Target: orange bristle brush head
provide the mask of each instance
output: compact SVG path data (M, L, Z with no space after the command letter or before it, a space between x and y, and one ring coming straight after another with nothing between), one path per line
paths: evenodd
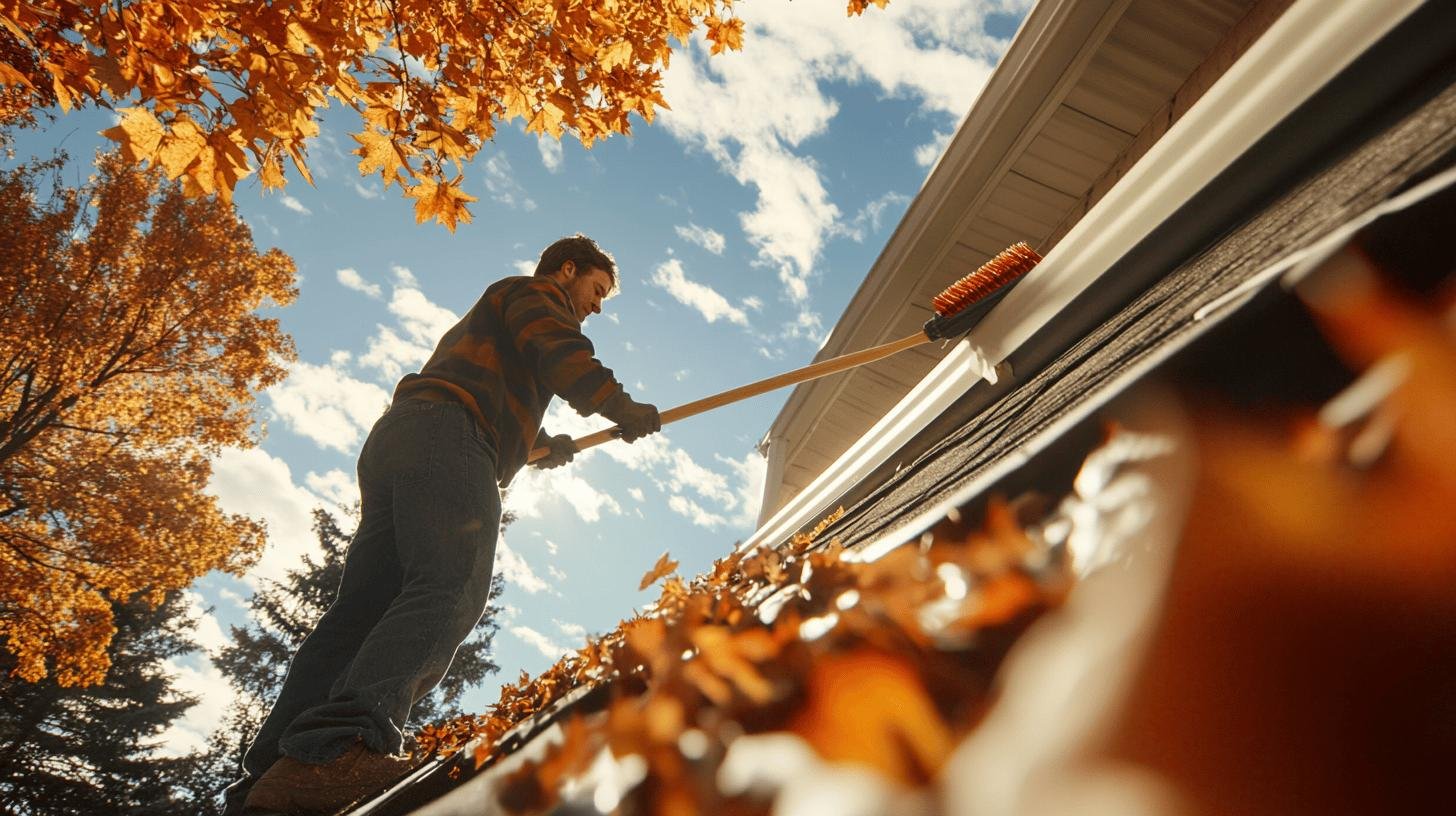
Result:
M1041 260L1041 256L1026 243L1019 242L1002 251L975 270L949 286L934 298L932 306L939 317L949 317L985 298L1028 272Z
M1017 281L1039 263L1042 257L1026 243L1018 242L999 253L974 271L947 287L933 299L932 306L936 314L924 326L925 334L932 339L943 339L967 333L1000 297Z

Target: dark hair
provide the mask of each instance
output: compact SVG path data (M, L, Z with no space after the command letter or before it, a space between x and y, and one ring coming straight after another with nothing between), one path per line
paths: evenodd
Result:
M547 247L542 253L535 271L535 275L546 275L556 272L566 261L572 261L580 271L584 271L591 268L599 268L606 272L611 280L611 291L615 292L619 288L616 264L614 258L600 247L594 240L582 234L577 234L559 239Z

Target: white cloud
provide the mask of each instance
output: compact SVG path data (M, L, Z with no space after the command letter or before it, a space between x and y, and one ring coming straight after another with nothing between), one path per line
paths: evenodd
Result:
M763 301L759 298L755 296L751 296L742 300L744 307L756 311L761 311L763 306Z
M155 739L159 756L175 757L205 749L208 738L219 722L223 720L236 694L226 677L219 672L208 658L230 643L231 639L211 612L201 595L191 590L185 590L183 595L186 606L185 616L192 621L192 636L201 651L166 659L163 664L164 671L171 676L177 692L197 701Z
M897 3L855 18L827 14L811 3L748 4L736 11L747 25L743 52L708 57L702 35L677 53L664 78L664 92L674 107L661 115L665 127L680 141L707 151L733 179L757 192L755 208L739 215L746 236L757 249L760 262L777 271L787 299L805 309L816 258L839 223L841 211L830 199L817 166L801 149L806 140L824 131L839 108L827 89L831 83L870 84L887 94L917 101L921 112L950 124L962 115L985 82L1007 43L984 34L985 15L1023 4L1018 0L968 6L963 0L926 0L915 3Z
M409 268L397 265L392 265L390 270L394 273L396 285L408 288L419 288L419 283L417 278Z
M526 469L515 479L505 499L506 507L523 517L542 517L555 502L566 502L583 521L595 522L607 513L624 515L621 503L571 471L600 455L630 470L646 474L663 490L671 494L668 507L703 527L715 528L725 524L749 527L755 522L762 496L765 461L752 451L740 460L721 456L715 457L727 468L724 473L698 463L687 451L673 446L667 434L657 433L631 444L615 442L581 451L572 466L544 471ZM600 417L582 418L563 404L553 403L543 424L553 432L579 437L599 430L607 424ZM647 501L644 493L639 487L626 487L625 494L638 504ZM597 482L608 485L619 483L605 478ZM702 500L701 504L684 494L695 494ZM548 551L555 553L555 545L548 541Z
M564 571L560 569L554 564L549 564L547 567L548 574L559 583L566 581L568 577Z
M881 230L884 211L892 206L903 206L911 200L908 196L891 191L868 203L847 223L835 227L836 233L848 237L857 242L862 242L870 235Z
M510 163L503 152L497 149L484 164L485 176L485 184L488 194L496 201L509 207L515 208L519 207L527 211L534 211L537 205L527 194L514 177Z
M547 658L553 661L564 655L574 651L558 644L545 635L529 627L522 625L514 625L509 628L510 632L525 643L537 649Z
M603 511L618 515L622 513L621 507L617 501L606 493L599 491L583 478L571 473L566 473L553 478L556 493L572 507L583 521L594 522L599 520Z
M418 344L433 346L460 318L454 312L430 301L417 287L400 286L395 288L388 310L399 319L401 325L407 332L410 340Z
M697 310L710 324L721 318L743 326L749 325L746 314L742 309L732 306L725 297L710 287L687 279L681 263L678 259L673 258L659 264L653 272L652 283L667 291L674 299Z
M342 268L336 271L336 277L339 283L349 289L360 292L372 298L379 299L382 295L382 287L378 284L366 282L354 268Z
M695 502L681 495L674 495L669 498L668 504L670 509L688 518L694 525L714 529L724 524L727 520L724 516L710 512Z
M756 526L766 483L767 459L752 449L741 459L734 459L715 454L716 459L728 466L734 480L734 491L737 498L735 514L728 520L734 525L751 529Z
M304 554L317 556L320 551L317 539L312 529L312 511L323 503L318 496L294 483L289 464L259 448L231 449L222 450L213 460L213 470L207 491L218 498L220 506L225 512L244 515L265 522L267 529L267 545L259 561L242 580L256 589L262 579L282 581L289 570L300 568Z
M438 341L460 319L454 312L430 301L419 288L417 279L407 268L395 266L394 270L397 280L387 309L397 320L404 337L392 327L378 325L374 335L369 339L367 352L359 358L359 365L377 370L381 379L392 384L406 371L419 370L428 359Z
M194 653L189 659L169 658L163 662L163 670L171 676L176 692L191 697L197 702L186 710L184 716L172 722L155 740L158 757L178 757L206 750L209 737L218 724L225 722L228 710L236 695L228 680L209 660Z
M937 131L931 142L916 147L913 155L918 165L928 168L935 164L944 153L953 136L954 131Z
M321 474L311 471L305 475L305 483L310 490L334 503L341 510L350 510L360 496L354 477L342 470L335 468Z
M586 628L581 625L560 620L553 618L553 622L562 634L574 640L580 641L586 637Z
M517 274L525 276L533 276L539 261L522 259L514 261L511 264Z
M312 214L311 211L298 200L290 195L285 194L281 196L280 201L286 208L300 214L307 216Z
M557 555L559 551L559 546L554 542L548 539L543 543L549 554L553 556Z
M750 241L758 248L760 258L777 271L786 294L793 303L802 304L807 301L809 280L823 243L840 216L840 209L831 202L812 160L797 157L786 148L774 143L745 145L739 155L733 176L741 183L756 186L759 192L757 206L753 211L740 214L740 223Z
M376 200L382 198L382 192L376 188L372 187L367 187L355 180L352 184L354 191L361 197L368 200Z
M208 605L199 593L190 589L182 591L186 607L186 615L193 623L193 639L202 650L210 654L231 643L231 639L223 630L216 617L208 611Z
M288 364L289 374L287 380L267 390L273 412L291 430L323 447L351 455L387 405L391 395L379 386L353 378L333 365L314 365L301 360Z
M779 337L786 339L804 339L814 343L820 348L829 336L824 330L821 316L813 311L803 310L798 313L795 319L783 324Z
M537 594L549 586L535 572L522 556L509 546L504 535L500 535L497 541L494 569L496 574L504 575L505 579L529 594Z
M670 461L672 448L669 437L660 432L628 444L613 442L599 448L604 455L634 471L641 472L648 472L656 466Z
M704 498L713 501L727 509L736 507L738 500L736 495L729 490L726 477L696 463L687 452L681 449L675 449L673 455L669 483L674 491L680 491L684 488L689 488Z
M703 227L690 222L688 226L675 226L676 233L683 239L699 246L711 253L717 255L722 255L726 247L726 241L725 236L715 230Z
M563 150L561 142L554 138L543 136L538 139L537 143L543 164L551 173L560 173L563 162Z
M391 328L379 324L375 334L369 339L367 352L358 358L360 366L376 369L382 381L397 381L406 370L415 370L421 367L428 359L432 351L429 346L411 342L401 337Z
M522 517L541 518L545 507L565 503L585 522L595 522L600 520L604 512L619 516L622 512L620 504L610 495L601 491L577 474L572 465L548 470L525 468L512 481L508 495L505 500L505 507ZM564 432L553 428L554 433Z

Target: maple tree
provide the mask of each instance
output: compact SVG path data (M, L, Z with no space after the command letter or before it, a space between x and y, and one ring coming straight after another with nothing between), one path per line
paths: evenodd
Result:
M521 119L528 132L559 138L569 132L587 146L612 133L629 134L634 113L651 123L657 109L668 107L660 89L675 38L683 43L701 28L715 53L740 49L745 25L734 13L734 0L663 0L656 2L501 0L481 4L422 0L306 0L241 5L223 0L197 0L185 4L67 0L0 2L0 116L30 106L117 105L122 122L108 132L131 160L155 162L193 194L216 192L225 198L255 167L265 189L285 185L285 160L308 182L307 143L319 133L318 116L332 98L359 112L363 126L354 136L361 174L375 174L416 201L416 221L435 219L450 229L471 219L462 167L493 137L498 122ZM849 0L848 14L862 14L866 0Z
M253 391L281 380L294 348L275 320L256 313L262 305L290 303L295 296L293 261L276 249L260 253L232 206L215 197L190 198L155 170L141 172L115 154L104 154L90 183L78 189L63 188L57 179L62 157L0 173L0 369L0 641L15 659L14 674L33 682L52 672L62 686L102 682L113 625L111 605L139 595L153 603L213 568L238 572L263 546L263 528L252 520L223 513L206 490L211 456L224 447L253 444ZM48 173L53 180L48 198L39 192Z

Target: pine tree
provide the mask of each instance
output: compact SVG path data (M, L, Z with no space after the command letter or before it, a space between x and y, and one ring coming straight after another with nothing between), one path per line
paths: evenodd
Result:
M14 675L16 657L0 649L0 813L24 816L31 814L168 814L189 812L180 797L195 758L159 757L153 749L158 736L196 702L177 692L163 662L195 648L181 593L172 593L155 609L142 601L112 606L117 631L108 650L111 666L104 683L89 687L61 686L53 675L33 684Z
M349 539L332 515L321 509L314 510L314 530L322 547L319 561L305 555L303 567L289 572L285 581L262 587L249 601L251 624L231 627L232 642L213 657L215 665L229 680L238 695L226 720L212 736L208 753L196 769L197 781L192 785L208 798L236 779L243 755L277 695L294 652L332 601L341 577ZM460 699L464 693L500 669L490 658L492 640L499 627L496 600L504 589L503 576L496 575L489 596L491 602L470 639L460 646L448 674L432 693L413 707L411 721L423 723L461 715Z

